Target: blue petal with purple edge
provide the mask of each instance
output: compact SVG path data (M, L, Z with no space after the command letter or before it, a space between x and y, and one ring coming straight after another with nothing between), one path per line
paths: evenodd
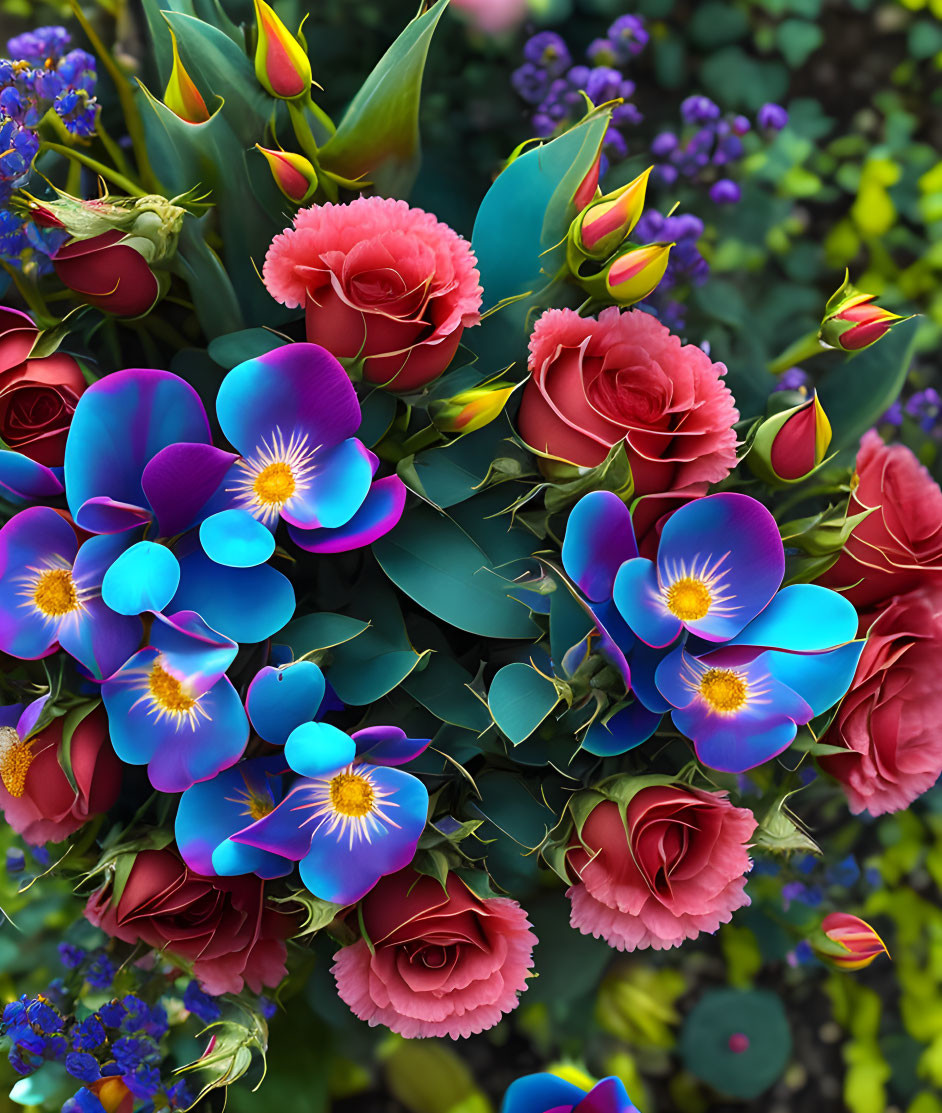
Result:
M649 711L663 713L671 707L658 690L656 684L656 674L659 664L670 651L670 648L655 649L637 639L631 650L629 657L631 672L631 689L633 693Z
M336 358L317 344L292 343L241 363L228 372L219 389L216 404L217 416L224 435L242 456L250 456L265 443L271 446L273 436L277 430L287 440L292 433L306 435L308 448L325 450L356 434L361 422L360 406L352 382Z
M240 844L257 848L293 861L301 860L309 851L315 822L305 822L316 807L313 797L313 781L299 779L272 812L231 835L232 840Z
M610 1076L598 1082L586 1096L575 1107L572 1113L639 1113L629 1097L622 1081L618 1077Z
M150 523L152 516L148 509L131 504L119 502L103 496L87 499L79 508L74 517L76 522L84 529L91 533L108 534L120 533Z
M25 706L16 724L17 732L20 738L25 740L35 728L42 712L50 697L49 692Z
M847 692L853 680L865 641L854 641L822 653L806 654L770 651L763 655L771 674L782 683L799 694L812 709L816 717L836 704Z
M431 740L427 738L408 738L402 729L394 726L377 725L355 732L352 737L356 745L356 755L374 765L395 766L402 765L421 754L429 745Z
M91 677L100 680L110 676L126 662L139 648L143 633L141 618L116 614L99 598L89 598L80 614L65 617L60 625L58 638L61 648L83 666Z
M19 512L0 529L0 650L22 659L36 659L53 652L62 619L44 615L32 601L31 588L40 570L49 567L71 568L77 549L77 537L71 525L52 509L45 507L32 507Z
M388 826L374 814L367 854L363 842L355 837L352 841L342 825L329 832L327 822L316 823L309 853L299 862L300 878L311 893L320 899L344 905L352 904L366 894L382 876L404 868L414 858L417 842L425 826L429 796L421 781L400 769L357 765L358 772L368 772L381 799L381 807L398 826Z
M173 608L197 610L211 627L240 643L262 642L283 628L292 617L295 607L294 589L288 579L266 563L252 568L234 568L215 563L195 546L187 552L180 551L181 582L172 604Z
M398 476L389 476L374 482L361 506L346 524L335 529L301 530L289 524L288 531L291 538L303 550L318 553L331 553L344 552L367 546L389 532L400 520L405 505L407 488Z
M282 668L266 666L258 671L249 686L246 698L246 708L255 731L266 741L275 745L284 745L292 731L298 726L315 718L324 696L326 685L323 674L317 665L309 661L300 661Z
M589 727L582 742L582 749L597 756L611 756L625 753L649 739L660 724L663 713L649 711L638 699L618 711L605 722L596 721Z
M352 738L344 732L326 723L305 722L295 728L290 734L285 745L284 756L291 769L305 777L317 778L340 772L345 766L351 763L356 755L356 747Z
M616 574L621 563L639 556L629 510L623 501L614 493L606 491L594 491L584 496L573 508L567 523L562 550L563 569L590 601L599 602L611 598Z
M603 602L590 606L583 601L579 600L595 622L598 639L598 651L617 671L625 684L626 690L630 688L631 676L627 655L630 648L637 641L634 636L611 601Z
M238 651L236 643L209 626L200 615L192 611L180 611L170 615L155 614L150 636L150 645L161 652L163 666L187 684L190 695L199 695L215 684L233 662Z
M156 516L160 536L169 537L182 533L196 525L208 513L222 509L232 502L233 495L226 493L227 476L238 458L234 454L204 443L173 443L162 449L144 466L142 488Z
M539 1073L521 1077L512 1082L504 1096L500 1113L545 1113L562 1110L573 1107L586 1097L586 1091L552 1074L546 1073Z
M199 536L203 550L210 559L222 565L241 568L254 567L265 563L275 551L275 539L271 530L245 510L237 508L231 508L214 514L204 520L199 527Z
M51 469L18 452L9 450L0 450L0 487L16 498L31 502L46 499L62 493L63 486L59 479Z
M738 720L729 724L717 724L712 732L702 734L693 740L697 759L710 768L729 773L742 773L765 763L786 750L796 736L797 728L794 721L784 716L746 724ZM688 732L678 719L684 712L673 712L672 717L677 728L689 736Z
M658 582L665 589L678 579L687 576L710 579L710 572L714 573L713 603L704 618L683 622L689 631L711 642L725 641L735 636L766 607L780 585L784 574L784 548L775 520L763 504L748 496L736 493L721 493L697 499L681 507L667 519L660 538L657 557Z
M230 836L252 821L249 807L254 799L265 801L272 807L281 797L280 773L285 769L281 757L267 757L241 762L211 779L193 785L184 792L179 802L175 823L175 839L185 863L198 874L231 876L254 872L265 878L282 876L292 868L284 859L261 850L231 842Z
M655 565L649 560L639 557L623 563L616 574L613 591L613 601L624 621L637 637L653 648L662 648L674 643L684 627L680 620L667 611L661 598Z
M857 634L858 616L854 606L837 592L815 584L794 584L780 590L766 608L728 644L803 652L813 652L829 649L853 641Z
M373 471L370 454L363 444L356 438L349 438L332 448L317 453L315 471L299 485L297 493L282 506L280 515L289 523L301 529L324 528L333 529L345 525L361 507L371 487Z
M153 542L141 541L129 547L112 563L105 573L101 585L101 596L107 606L120 615L138 615L146 611L162 611L172 599L179 585L180 571L177 559L167 547Z
M93 383L80 397L70 427L65 450L65 486L68 505L76 523L90 529L89 515L82 504L103 496L114 503L149 510L141 481L146 464L163 448L176 442L210 443L211 433L205 410L196 391L178 376L161 370L134 369L115 372Z

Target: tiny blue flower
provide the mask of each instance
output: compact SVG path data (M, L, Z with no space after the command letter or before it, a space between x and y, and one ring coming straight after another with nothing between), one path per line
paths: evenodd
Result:
M96 1081L101 1076L100 1065L95 1057L85 1052L78 1051L69 1053L65 1060L65 1068L68 1073L81 1081L88 1082Z

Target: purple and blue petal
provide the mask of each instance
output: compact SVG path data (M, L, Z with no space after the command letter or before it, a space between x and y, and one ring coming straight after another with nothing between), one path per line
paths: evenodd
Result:
M764 654L771 674L779 681L798 694L812 709L815 716L822 714L837 703L847 692L853 680L865 641L856 641L847 643L829 651L809 654L770 651Z
M141 541L131 546L118 556L104 574L101 586L102 599L106 605L119 615L134 616L147 611L163 611L173 598L179 584L180 572L177 559L167 547L153 542Z
M303 550L318 553L334 553L350 551L367 546L389 532L400 520L405 505L407 488L398 476L388 476L373 483L363 503L352 517L342 526L332 529L303 530L289 524L288 531L291 538Z
M253 728L268 743L284 746L294 728L314 720L324 696L326 685L322 671L311 661L300 661L282 668L266 666L259 670L249 685L246 698L246 707Z
M589 728L582 741L582 749L597 756L611 756L625 753L646 741L653 735L663 717L663 713L650 711L637 699L618 711L604 722L596 721Z
M814 584L794 584L780 590L766 608L735 637L729 644L800 652L815 652L828 649L851 642L856 637L859 619L855 608L844 596L833 590Z
M171 537L184 532L193 527L207 514L223 508L232 500L226 491L227 479L237 458L234 454L203 443L173 443L162 449L145 466L142 478L142 489L156 517L160 536Z
M500 1113L567 1113L586 1097L586 1091L555 1075L548 1073L540 1073L521 1077L513 1081L505 1093Z
M339 772L353 761L356 755L356 744L349 735L335 727L326 723L305 722L295 728L289 736L285 745L284 756L289 766L300 775L311 778L325 777Z
M197 610L210 626L239 643L254 643L263 641L282 629L292 617L295 607L294 589L287 578L267 564L249 568L235 568L215 563L194 545L186 552L180 552L181 582L172 604L175 609Z
M30 502L35 502L57 496L63 492L63 485L52 469L18 452L10 450L0 450L0 487L15 498Z
M264 564L275 551L275 537L267 526L243 509L231 508L212 514L202 522L199 528L200 543L206 555L217 564L238 568L250 568Z
M300 780L290 790L273 810L253 823L232 834L231 839L239 844L257 848L293 861L299 861L310 851L314 822L305 822L314 806L312 802L312 781Z
M639 639L654 648L663 648L672 644L682 632L683 625L679 619L668 611L662 598L655 566L650 560L638 557L621 564L615 579L613 593L614 603L625 623Z
M625 1089L623 1082L618 1077L610 1076L598 1082L584 1098L575 1107L572 1113L638 1113Z
M196 391L178 376L161 370L133 369L112 373L92 384L80 397L71 422L65 450L65 486L68 505L77 524L91 530L105 519L85 506L91 500L107 499L110 511L108 532L118 532L122 512L130 527L139 523L141 509L150 517L150 509L141 483L145 467L161 449L177 442L211 442L210 428L202 403Z
M429 745L431 740L427 738L409 738L402 729L394 726L376 725L355 732L352 737L356 745L357 756L373 765L396 766L404 764L421 754Z
M567 574L591 602L599 602L612 598L616 573L623 562L639 556L630 513L625 503L614 492L596 491L585 495L574 507L568 520L562 550L562 565Z
M281 507L281 516L290 524L302 529L328 528L333 529L346 525L362 506L371 487L373 474L372 455L357 438L348 438L329 450L323 450L317 454L315 471L299 488L297 493Z
M613 603L609 601L590 606L582 600L578 600L592 617L595 623L598 639L598 651L619 674L627 691L631 684L631 673L627 653L636 640Z
M322 347L307 343L292 343L246 361L231 369L221 384L216 401L217 416L223 433L241 455L250 456L266 443L270 445L277 430L286 440L293 433L308 436L308 448L326 450L355 435L361 423L360 406L352 383L340 363Z
M236 643L207 624L201 615L193 611L179 611L171 615L155 614L150 637L151 646L160 651L167 669L182 680L186 680L193 695L199 695L215 684L233 662L238 651Z
M16 722L16 730L20 738L24 740L32 733L38 722L44 708L50 697L49 692L26 705Z

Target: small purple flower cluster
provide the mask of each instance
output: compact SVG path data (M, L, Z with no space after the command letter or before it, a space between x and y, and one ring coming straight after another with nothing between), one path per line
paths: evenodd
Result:
M523 100L533 107L531 123L536 135L546 137L562 130L584 113L586 95L595 105L619 99L623 102L615 107L603 145L603 174L607 164L622 160L628 154L628 145L622 129L636 125L644 118L630 99L635 91L635 84L625 76L624 69L634 57L642 51L649 37L641 19L633 15L623 15L610 26L606 37L595 40L586 51L587 64L573 65L571 53L564 39L554 31L543 31L530 38L524 46L524 62L512 75L512 84Z
M32 222L26 222L7 206L15 190L26 184L41 144L35 128L51 108L69 133L79 137L90 136L95 130L98 106L93 94L96 81L96 65L93 57L82 49L66 51L71 38L64 27L42 27L17 36L7 42L9 57L0 59L0 257L21 265L32 260L41 272L48 269L48 258L62 243L62 232L37 228Z
M881 422L900 428L906 417L915 422L924 433L938 435L942 430L942 397L936 389L930 387L915 392L906 400L897 399L881 417Z
M752 129L751 121L743 115L723 114L719 106L707 96L696 95L686 98L681 105L682 128L680 134L670 131L663 132L652 142L651 151L658 161L656 171L659 181L670 186L681 177L691 180L711 181L709 196L716 204L733 204L741 200L741 190L737 182L726 176L717 178L716 174L739 160L744 152L742 137ZM757 127L764 132L778 132L788 121L787 111L776 104L765 104L757 115Z
M674 216L665 216L653 209L646 209L634 231L640 243L662 242L674 243L664 277L652 295L645 302L646 307L653 310L666 326L675 331L682 330L685 318L685 304L668 296L671 290L687 285L700 286L708 279L710 267L698 249L698 242L704 231L703 221L693 214L681 214Z

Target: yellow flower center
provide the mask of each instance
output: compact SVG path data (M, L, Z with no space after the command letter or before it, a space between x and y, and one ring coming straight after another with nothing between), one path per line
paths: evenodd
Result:
M748 690L747 681L735 670L714 668L706 671L700 679L699 692L711 709L722 714L729 714L740 710L747 702Z
M667 589L666 604L669 611L682 621L693 621L703 618L708 612L713 600L709 588L702 580L691 577L684 577L677 580Z
M272 812L274 808L273 800L266 794L253 792L251 789L247 789L246 796L246 813L254 820L258 820L266 816Z
M373 807L375 795L373 788L367 779L357 774L344 772L332 778L329 784L331 806L334 812L347 817L360 818L370 813Z
M21 740L16 730L8 726L2 726L0 730L0 779L9 794L19 799L24 794L26 777L34 756L29 742Z
M179 714L186 714L190 712L198 701L184 692L181 682L162 667L159 661L155 661L151 669L148 679L148 687L152 701L164 711Z
M50 569L41 573L37 579L33 592L33 601L37 609L43 614L50 617L60 617L78 609L80 605L75 584L70 569Z
M253 485L254 492L260 502L269 505L282 505L291 498L296 489L296 481L290 465L282 461L277 461L268 465L258 473Z

